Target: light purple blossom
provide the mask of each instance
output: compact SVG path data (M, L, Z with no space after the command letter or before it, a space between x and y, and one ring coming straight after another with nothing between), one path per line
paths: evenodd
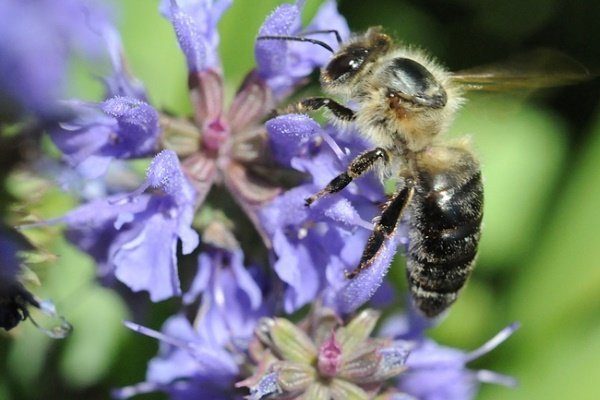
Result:
M206 340L184 316L180 314L167 319L160 333L136 324L125 322L128 327L141 333L161 340L159 355L150 361L145 382L113 391L113 396L120 399L125 399L137 394L158 391L162 391L168 393L171 399L226 400L235 399L234 392L234 385L239 372L239 368L233 354L217 344Z
M45 118L53 117L62 110L57 101L64 93L68 63L73 53L95 56L101 55L102 39L100 29L106 22L107 14L95 1L67 0L40 0L36 1L4 0L0 4L0 80L0 112L32 113Z
M217 24L223 13L231 4L233 0L162 0L160 10L163 15L170 20L173 25L180 47L185 56L190 72L196 72L207 69L220 69L220 62L217 51L219 39L217 31Z
M71 211L61 218L51 221L67 223L69 239L96 259L101 276L114 276L134 291L147 290L152 301L159 301L182 293L177 272L177 242L181 240L183 254L190 254L197 246L199 241L197 233L191 228L195 204L195 193L180 169L176 155L170 151L166 150L158 154L148 170L146 183L135 193L129 196L117 195L87 203ZM149 194L142 192L149 187L159 189L159 193Z
M240 249L232 251L211 247L200 254L198 272L191 288L184 297L184 302L193 303L198 296L202 295L197 316L192 326L184 316L178 315L171 318L166 322L162 333L155 332L143 327L129 323L128 327L161 340L161 349L158 356L149 363L146 382L119 390L117 394L119 398L125 398L135 394L150 391L163 391L169 393L172 399L237 399L235 385L240 373L237 353L242 354L246 351L258 320L271 312L263 301L261 288L243 264L243 256Z
M198 314L203 316L202 324L197 329L199 335L208 341L224 347L227 343L244 344L251 337L257 320L267 314L266 304L263 303L263 296L260 287L243 263L243 254L241 249L230 251L209 246L200 255L198 261L198 271L190 289L183 298L185 304L192 304L200 295L202 300ZM251 268L256 271L256 266Z
M69 103L74 115L68 122L61 123L50 131L50 136L59 149L63 152L65 160L77 169L84 176L88 178L95 178L105 173L108 166L113 159L123 159L136 158L150 155L156 149L159 132L158 114L152 106L138 99L127 97L113 97L99 104L74 101Z
M331 58L331 53L315 44L276 40L257 41L255 48L255 56L257 64L257 72L262 79L266 80L277 98L284 97L299 83L310 74L313 70L322 66ZM259 36L273 35L278 36L292 36L316 30L337 30L343 41L351 35L348 26L344 18L338 13L336 2L332 0L326 1L321 7L312 21L306 28L302 30L300 17L305 2L299 0L292 4L284 4L280 6L268 16L259 31ZM322 33L309 36L325 42L335 49L339 46L334 35L330 33Z
M406 362L407 370L398 379L397 388L402 392L412 396L419 400L469 400L474 398L481 383L491 383L512 387L517 384L514 378L486 370L474 370L468 369L467 364L492 351L510 337L519 327L519 323L514 323L505 328L477 349L469 352L441 345L425 337L425 331L433 322L413 312L410 314L396 317L385 323L381 333L414 343L414 347L410 353Z

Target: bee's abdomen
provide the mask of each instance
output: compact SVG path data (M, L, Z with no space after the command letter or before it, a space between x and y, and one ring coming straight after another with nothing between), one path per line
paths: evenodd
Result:
M477 252L483 207L483 191L480 172L477 163L471 159L458 170L437 172L433 174L425 172L420 174L411 206L409 222L409 243L407 255L407 275L410 290L415 304L425 315L432 317L439 314L455 301L459 290L463 287L472 269Z

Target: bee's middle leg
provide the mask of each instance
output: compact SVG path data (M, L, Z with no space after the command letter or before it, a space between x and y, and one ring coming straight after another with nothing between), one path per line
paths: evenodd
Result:
M372 168L378 160L382 160L385 162L389 162L389 153L383 148L379 147L361 154L354 159L348 167L346 171L337 176L323 189L305 200L307 206L308 206L318 199L328 194L337 192L343 189L354 179L360 176Z

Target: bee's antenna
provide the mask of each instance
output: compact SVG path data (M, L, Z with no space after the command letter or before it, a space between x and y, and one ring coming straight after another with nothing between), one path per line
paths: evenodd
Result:
M330 33L334 34L339 45L343 44L342 43L342 39L340 34L338 30L333 29L331 30L318 30L308 31L302 32L302 36L314 34Z
M293 41L308 42L319 45L332 53L335 53L333 49L326 43L318 40L309 38L294 36L281 36L275 35L277 36L266 35L268 36L261 36L257 37L257 40L282 40Z

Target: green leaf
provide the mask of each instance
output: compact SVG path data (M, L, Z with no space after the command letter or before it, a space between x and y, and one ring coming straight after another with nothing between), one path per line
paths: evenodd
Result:
M73 387L80 388L86 387L96 383L105 376L118 353L118 349L126 332L121 322L127 317L127 312L122 301L115 292L98 287L92 287L83 294L76 311L71 314L70 320L75 328L70 338L66 341L66 345L59 365L61 374L66 382Z
M0 398L6 400L11 400L12 398L9 392L9 391L8 387L4 384L0 382Z
M50 345L55 343L45 335L37 330L28 320L20 325L18 334L9 351L7 362L9 366L8 371L9 375L17 382L23 391L33 396L35 396L40 388L36 384L43 371Z
M594 329L583 330L577 326L572 326L560 331L560 336L550 343L545 341L529 341L526 346L522 347L517 361L512 361L503 366L502 370L518 378L520 385L513 390L494 385L486 385L480 400L526 400L535 399L554 400L573 399L590 400L598 398L598 377L600 377L600 364L597 359L600 352L600 330L597 325Z
M512 294L512 311L523 318L524 325L530 324L538 335L544 335L552 327L560 330L563 324L571 324L578 320L587 321L598 316L600 285L600 247L598 243L598 228L600 224L600 175L598 171L600 156L600 117L592 131L589 143L583 147L583 153L571 170L570 176L562 182L549 223L538 238L539 245L530 263L524 265L519 279Z

